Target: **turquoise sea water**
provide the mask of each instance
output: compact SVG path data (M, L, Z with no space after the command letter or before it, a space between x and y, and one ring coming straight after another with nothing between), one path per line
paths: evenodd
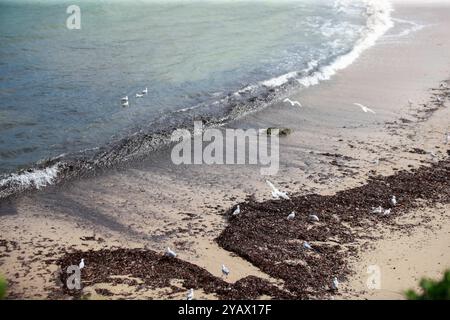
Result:
M170 125L170 114L198 107L197 113L211 104L219 104L222 98L250 86L270 87L278 85L280 76L294 72L304 73L328 64L334 59L349 52L365 31L367 20L366 3L361 0L352 2L303 0L279 1L76 1L81 10L81 30L70 30L66 28L67 8L73 2L59 1L28 1L0 0L0 173L8 173L31 165L42 159L99 147L111 141L151 127L154 120L164 116ZM125 95L129 95L129 107L122 107L119 99ZM142 98L135 98L135 94L148 86L148 94Z

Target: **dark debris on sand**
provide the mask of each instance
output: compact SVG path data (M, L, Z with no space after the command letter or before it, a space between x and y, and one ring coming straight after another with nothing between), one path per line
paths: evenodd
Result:
M201 289L208 294L215 294L221 299L255 299L264 295L279 299L310 299L323 298L330 293L330 286L334 276L343 281L350 273L348 258L357 254L357 240L371 239L367 230L377 225L396 226L394 218L420 206L419 200L432 202L448 203L450 199L450 159L429 166L409 171L400 171L391 176L385 177L379 176L371 177L367 184L328 196L314 194L306 195L293 195L290 200L273 200L258 202L251 198L240 204L241 212L238 216L232 217L232 209L227 212L230 222L217 239L218 244L224 249L235 253L276 279L283 280L283 285L279 287L259 278L251 276L242 279L233 284L228 283L197 266L177 258L168 258L150 250L138 249L117 249L69 253L57 261L62 270L84 258L87 266L82 270L83 283L89 284L100 283L117 283L124 280L110 277L116 275L127 275L138 278L150 289L163 288L172 288L172 292L190 289ZM393 208L391 214L386 216L371 213L373 207ZM320 222L311 223L307 217L311 214L319 216ZM398 201L398 206L391 207L389 200L395 194ZM176 287L170 282L174 279L181 280L183 288ZM290 222L286 219L291 211L296 211L296 218ZM303 249L303 241L310 243L314 250ZM64 288L64 292L75 296L81 294ZM67 274L61 273L62 283L66 283ZM408 228L407 224L400 228Z
M220 246L244 258L271 276L285 281L284 289L297 298L301 298L306 295L311 298L320 298L327 294L334 276L344 280L349 273L348 257L357 253L353 245L356 240L367 237L367 232L362 233L357 231L367 229L379 224L394 225L394 218L418 206L418 199L434 202L448 203L450 199L450 159L428 167L422 167L414 171L402 171L387 177L372 177L366 185L339 192L334 195L328 196L314 194L302 196L293 196L290 201L273 201L257 202L250 199L241 205L241 214L235 218L230 215L230 223L217 239ZM379 206L392 209L391 214L386 216L372 213L372 209ZM321 221L313 224L307 219L310 214L316 214ZM398 201L398 206L392 207L389 200L395 194ZM291 211L296 211L296 218L290 222L286 219ZM302 245L305 240L311 244L314 251L304 249Z
M252 276L245 277L233 284L228 283L222 279L214 276L207 271L195 265L177 258L171 258L147 249L104 249L96 251L78 251L67 254L56 262L64 271L71 265L78 265L79 261L83 258L85 262L85 266L81 271L82 284L108 283L112 285L125 283L138 287L144 285L147 289L170 288L174 293L191 289L201 289L208 294L215 294L221 299L256 299L263 295L271 296L282 299L291 297L265 280ZM63 285L63 291L67 294L77 297L81 297L81 290L71 290ZM65 285L69 274L60 271L60 282ZM170 281L181 280L183 288L177 287ZM142 284L128 282L133 278L141 280ZM126 278L120 278L114 276L126 276Z

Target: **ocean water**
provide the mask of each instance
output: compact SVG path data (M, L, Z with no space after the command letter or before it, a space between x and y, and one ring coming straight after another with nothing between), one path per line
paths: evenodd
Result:
M187 120L191 116L215 112L228 119L238 97L276 91L287 85L305 87L329 78L340 69L345 68L390 27L390 7L388 2L363 0L345 1L308 0L238 1L132 1L76 1L81 10L81 30L69 30L66 26L66 9L72 2L60 1L0 0L0 177L0 187L16 182L22 184L32 184L36 187L49 183L58 171L53 164L40 173L32 170L17 174L18 169L29 168L44 159L103 150L124 138L129 139L137 133L176 127L182 113ZM125 95L129 95L129 107L122 107L119 100ZM146 86L149 93L142 98L134 97Z

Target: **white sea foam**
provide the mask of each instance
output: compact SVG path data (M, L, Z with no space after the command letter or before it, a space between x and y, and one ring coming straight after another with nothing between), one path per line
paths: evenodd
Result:
M296 80L302 85L306 87L316 85L321 81L328 80L339 71L351 65L361 54L364 51L375 44L377 40L389 30L394 24L391 17L393 9L390 1L380 0L362 0L366 7L366 12L367 20L362 37L356 42L352 50L348 53L337 58L330 64L321 68L317 71L308 76ZM261 82L261 85L268 87L276 87L287 83L289 80L297 78L300 72L291 72L281 76ZM347 0L339 0L334 2L334 8L339 12L343 12L347 10L352 10L351 1Z
M34 187L38 189L42 188L53 183L59 172L61 164L58 163L52 166L42 169L33 169L30 171L19 173L14 173L10 175L6 178L0 181L0 187L8 186L9 187L17 187L21 188Z
M398 38L405 37L411 34L419 31L426 27L425 25L419 24L413 21L400 19L397 18L392 20L397 24L400 24L409 25L410 27L403 30L400 33L396 34L392 34L385 36L388 38Z

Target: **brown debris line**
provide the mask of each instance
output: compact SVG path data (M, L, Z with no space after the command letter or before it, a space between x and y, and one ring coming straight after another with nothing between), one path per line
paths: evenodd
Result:
M341 280L349 276L348 257L357 253L354 245L356 240L368 238L368 232L363 233L356 231L371 228L379 224L388 225L395 225L393 218L419 205L417 199L433 202L449 203L450 197L450 159L427 167L422 167L413 171L401 171L391 176L383 177L371 177L366 185L339 192L330 196L313 194L301 196L292 196L290 201L273 201L257 202L250 198L244 203L240 204L241 212L239 216L231 217L232 209L228 213L230 219L229 224L217 239L218 244L226 250L233 252L245 259L272 277L284 280L284 288L297 299L305 296L320 298L326 295L334 276ZM395 194L399 204L393 208L390 216L382 216L371 213L373 207L391 208L389 200ZM311 213L319 216L320 222L312 224L307 219ZM307 250L302 247L303 241L309 242L316 251ZM290 222L286 219L291 211L296 211L296 218Z
M322 298L330 293L330 285L334 276L343 281L350 273L348 258L357 254L357 240L372 239L369 232L362 231L380 225L408 229L408 225L397 226L393 218L421 205L417 200L445 203L450 201L450 159L409 171L400 171L393 175L371 177L366 185L347 190L328 196L314 194L291 196L291 200L258 202L250 197L241 205L241 213L236 217L231 216L234 208L228 211L229 224L216 240L221 247L240 256L274 278L284 282L278 287L263 279L253 276L246 277L233 284L228 283L200 267L177 258L169 258L148 249L104 249L96 251L79 251L68 253L56 262L63 271L70 265L77 265L84 257L86 266L82 271L82 283L89 285L100 283L120 284L128 281L139 290L141 286L151 289L169 288L173 291L167 295L190 289L201 289L207 294L214 294L221 299L256 299L262 296L268 296L277 299L307 299ZM389 199L395 194L399 204L392 208L392 214L388 216L372 214L372 207L390 208ZM63 286L63 292L76 297L81 297L81 291L72 291ZM319 216L320 221L315 223L308 222L308 215L313 213ZM308 241L313 247L313 251L302 248L303 241ZM296 210L296 218L289 222L286 215ZM172 284L170 280L181 280L182 289ZM68 275L61 271L60 280L65 284ZM141 284L128 277L142 280ZM113 276L128 276L124 279Z
M242 279L233 284L228 283L222 279L214 276L203 268L177 258L170 258L147 249L131 249L122 248L118 249L108 249L72 252L65 255L56 262L61 269L60 275L63 293L77 297L82 297L82 290L69 290L65 284L70 273L62 272L72 265L78 265L83 257L86 266L81 270L81 283L89 286L98 283L109 283L113 285L130 282L138 290L141 285L147 289L170 288L174 293L190 289L201 289L207 294L215 294L221 299L256 299L264 295L282 299L293 298L288 294L282 291L267 281L257 277L249 276ZM174 286L171 282L173 280L181 281L182 288ZM143 282L140 284L130 277L138 279ZM124 279L116 276L128 276Z

